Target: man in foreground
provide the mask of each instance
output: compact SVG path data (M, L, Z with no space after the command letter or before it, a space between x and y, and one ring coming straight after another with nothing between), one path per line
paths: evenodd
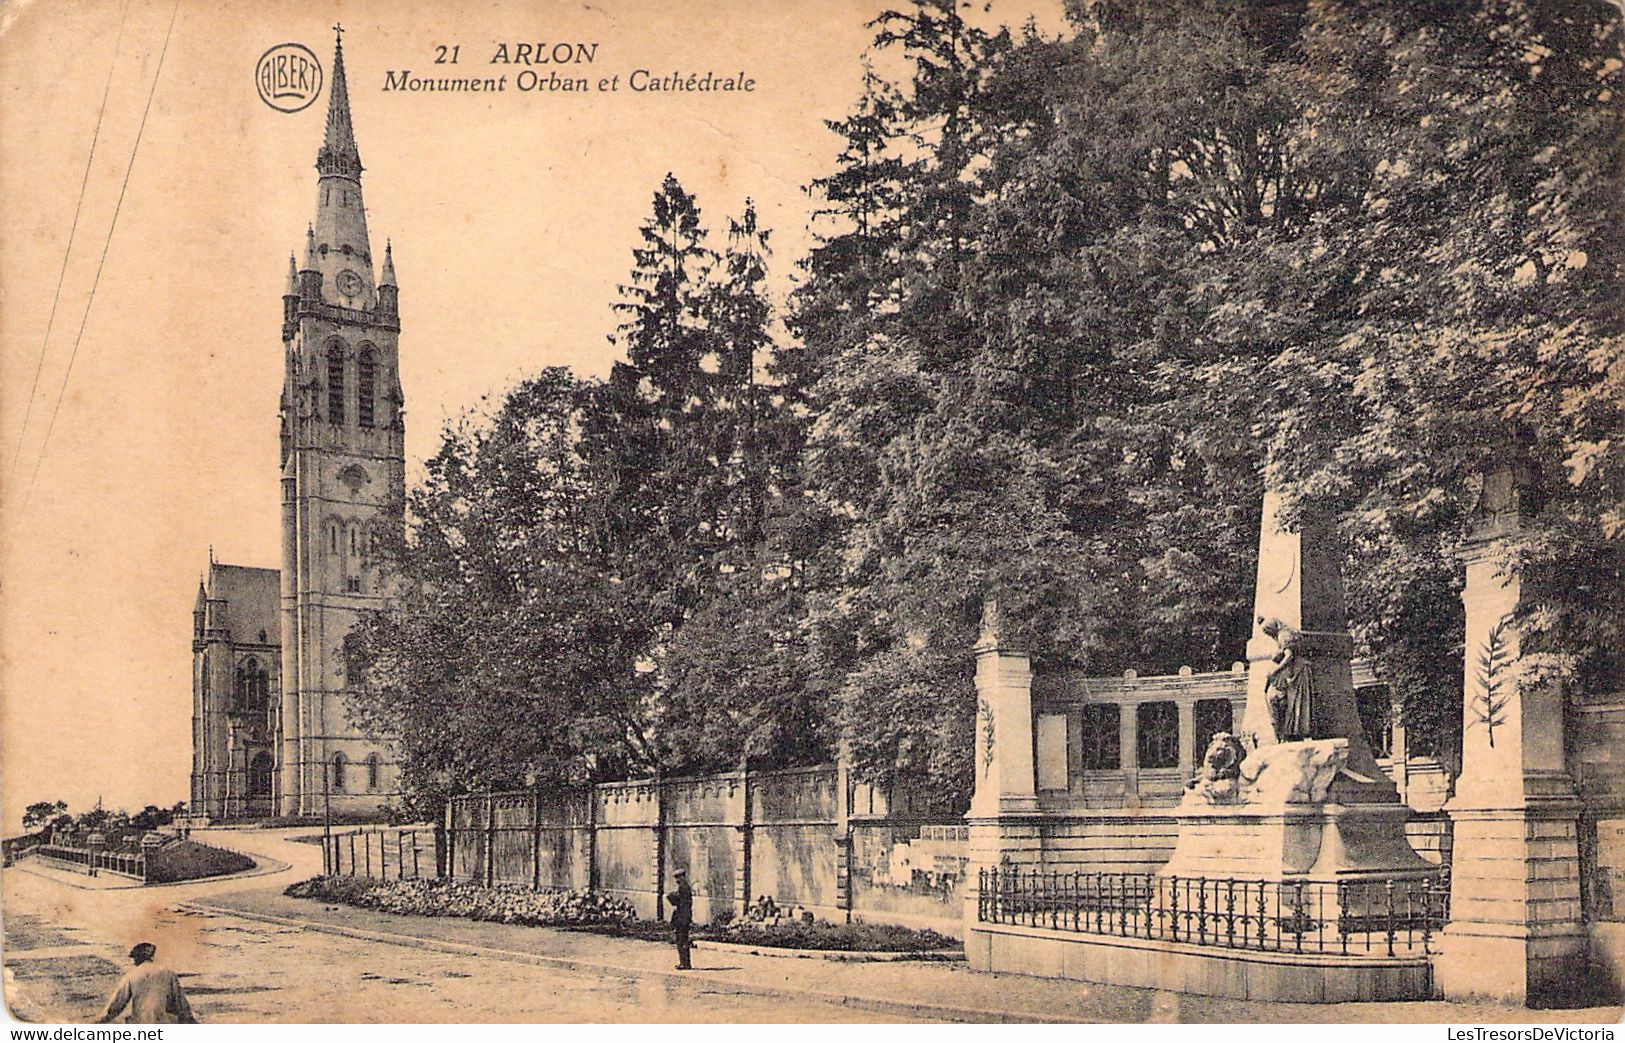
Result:
M112 1021L120 1012L129 1007L128 1023L197 1023L174 971L155 965L156 946L148 942L140 942L128 953L134 965L121 979L99 1020L102 1024Z

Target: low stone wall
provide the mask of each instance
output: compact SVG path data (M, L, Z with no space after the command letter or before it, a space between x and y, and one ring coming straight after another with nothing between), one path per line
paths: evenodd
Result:
M968 966L981 971L1013 973L1226 998L1323 1003L1428 999L1433 991L1427 958L1357 958L1320 954L1286 954L1118 937L1075 934L1035 927L976 924L965 935Z
M1005 820L999 826L1001 860L1014 865L1040 865L1060 871L1117 872L1154 872L1167 862L1177 842L1178 823L1170 809L1144 810L1073 810Z
M851 830L850 887L853 919L929 929L958 938L963 934L963 892L968 859L967 826L880 819L853 821Z
M671 888L676 867L688 869L697 919L706 921L767 896L781 906L801 906L830 921L859 920L959 933L966 830L959 817L927 815L905 800L894 815L889 800L869 787L847 785L842 805L842 773L833 765L771 772L732 772L693 778L617 782L576 789L475 794L455 799L449 809L450 877L463 880L521 883L540 888L593 889L631 901L641 917L654 920L668 915L662 895Z

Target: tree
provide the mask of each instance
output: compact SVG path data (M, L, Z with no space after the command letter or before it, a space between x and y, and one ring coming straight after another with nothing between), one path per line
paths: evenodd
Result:
M25 831L33 831L43 828L59 817L65 815L69 809L65 801L38 801L27 806L22 817L22 826Z
M719 463L708 440L714 433L715 374L720 364L708 326L707 278L714 260L694 197L669 173L653 198L652 213L639 229L641 244L633 249L634 266L614 308L625 317L614 339L627 354L611 378L613 388L599 416L609 424L608 432L596 427L591 436L594 455L605 456L618 479L607 507L613 515L639 518L640 524L628 558L626 578L662 626L677 627L698 601L704 581L699 564L719 548L723 492Z
M409 497L414 525L407 543L390 551L399 581L395 610L370 617L350 635L346 654L359 722L395 743L414 813L432 813L448 793L537 782L578 782L652 764L656 755L644 730L649 681L636 667L647 648L652 626L639 599L606 563L615 557L579 447L596 398L564 369L551 369L517 386L490 415L468 415L449 425L423 485Z
M80 832L103 830L112 826L116 823L120 814L98 805L96 808L82 813L76 818L75 825Z
M1617 431L1625 425L1620 316L1621 92L1619 11L1608 6L1498 2L1382 7L1380 23L1351 8L1321 10L1308 37L1309 53L1329 82L1314 120L1317 140L1360 150L1371 159L1358 220L1325 226L1299 251L1301 279L1336 289L1312 298L1316 329L1278 370L1274 437L1300 449L1277 463L1299 490L1345 507L1350 541L1365 548L1370 565L1350 592L1364 607L1365 639L1386 672L1409 681L1405 713L1449 741L1460 720L1462 685L1460 627L1458 550L1472 532L1484 474L1512 464L1527 475L1524 525L1498 551L1524 577L1519 683L1563 683L1576 693L1616 688L1622 675L1620 481ZM1429 649L1405 633L1419 625L1433 631ZM1343 423L1325 423L1327 400Z
M772 305L765 290L768 231L760 227L749 199L740 217L730 220L727 246L709 286L707 334L717 363L707 408L688 420L707 429L720 505L714 542L693 545L703 576L695 605L663 644L655 661L658 690L656 727L668 766L681 772L730 768L746 756L765 766L810 763L825 759L835 747L827 690L812 677L804 618L810 530L798 461L806 422L796 408L801 399L774 340Z
M161 826L170 824L174 819L173 811L149 804L136 814L130 817L129 824L143 831L152 831Z
M1103 670L1228 661L1245 636L1247 575L1258 497L1233 475L1256 471L1257 446L1215 417L1212 398L1253 367L1257 348L1189 344L1191 303L1226 255L1252 243L1243 204L1280 190L1282 164L1263 162L1259 141L1277 148L1281 107L1266 72L1251 70L1236 92L1230 81L1260 59L1242 34L1193 22L1180 32L1056 41L971 30L939 5L920 5L912 16L883 15L878 44L903 48L913 65L898 107L921 154L897 173L899 284L894 307L874 309L868 325L847 323L827 301L843 287L813 271L796 326L808 342L835 345L810 395L820 412L808 453L810 479L844 522L841 584L827 613L831 668L842 676L843 719L860 769L875 779L922 773L963 796L970 777L968 740L937 754L943 735L967 737L974 712L965 661L983 597L996 596L1027 629L1021 637L1040 661ZM916 690L938 687L913 723L896 723L885 685Z

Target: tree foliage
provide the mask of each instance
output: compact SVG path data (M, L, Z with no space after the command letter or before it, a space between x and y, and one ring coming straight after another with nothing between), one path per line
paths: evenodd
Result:
M882 779L924 770L942 787L969 777L971 698L964 655L979 599L996 595L1037 658L1101 671L1223 665L1244 644L1262 484L1328 504L1345 519L1351 608L1362 645L1396 686L1421 746L1449 747L1462 704L1458 549L1472 531L1480 473L1513 459L1534 462L1541 486L1522 536L1502 549L1525 569L1530 678L1564 679L1592 691L1618 684L1620 526L1619 11L1605 4L1551 6L1508 0L1472 4L1166 5L1130 2L1072 4L1073 32L1061 40L966 33L943 3L880 19L877 47L902 52L909 74L867 85L854 118L831 126L845 138L841 172L820 183L826 230L795 303L818 411L807 461L816 487L840 518L841 577L824 610L839 622L827 667L842 678L843 721L864 770ZM901 726L891 694L932 688ZM941 201L945 171L969 207ZM951 731L953 765L928 762ZM951 232L923 217L950 213Z
M1449 754L1463 711L1459 554L1482 522L1484 474L1510 464L1528 476L1522 529L1495 549L1525 576L1518 683L1564 683L1580 694L1620 687L1625 483L1622 349L1620 12L1610 4L1507 0L1253 4L1070 0L1065 35L999 28L957 0L918 0L877 15L860 93L849 115L825 123L836 139L836 168L809 187L815 236L780 330L768 289L769 239L749 202L715 237L675 176L664 180L638 233L613 340L624 356L603 382L549 370L485 415L453 424L411 506L418 525L402 556L400 609L355 636L365 718L405 748L409 787L458 786L816 759L843 745L866 778L920 783L951 803L968 795L976 707L968 653L982 601L992 596L1038 663L1104 672L1224 667L1247 640L1262 488L1328 506L1343 520L1351 616L1361 648L1395 688L1416 745Z

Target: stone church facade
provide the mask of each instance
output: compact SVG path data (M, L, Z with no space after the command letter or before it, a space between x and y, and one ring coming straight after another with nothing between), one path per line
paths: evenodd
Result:
M281 330L286 375L280 404L281 570L210 563L194 612L192 811L213 821L282 817L372 814L398 794L398 775L389 747L352 724L347 703L345 636L366 614L389 606L389 583L370 548L401 531L404 505L404 414L399 378L398 288L388 244L376 279L361 190L361 164L351 119L341 44L335 52L324 141L319 151L316 217L307 228L302 257L290 256Z

